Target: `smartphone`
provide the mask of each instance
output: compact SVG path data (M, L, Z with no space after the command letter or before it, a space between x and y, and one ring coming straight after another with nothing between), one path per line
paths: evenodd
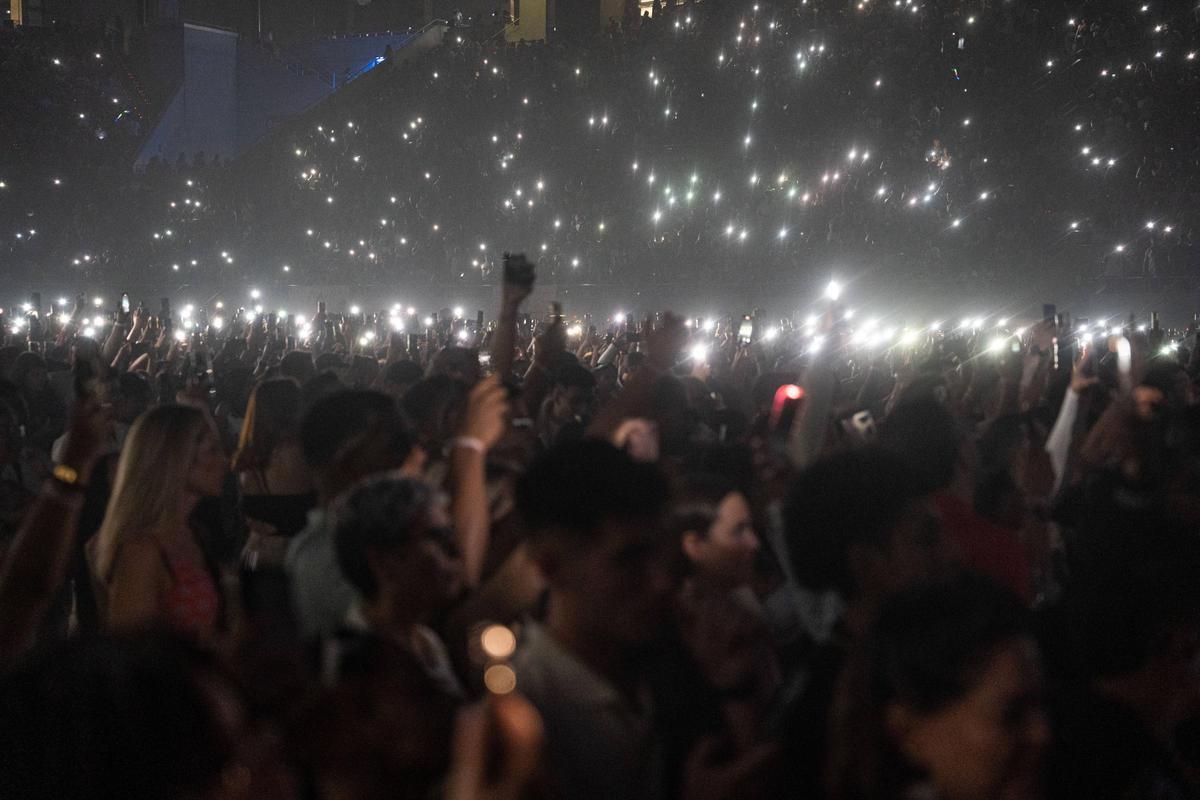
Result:
M123 315L128 315L130 312L130 301L128 293L122 293L120 301L120 310Z
M558 301L552 301L550 304L550 320L561 319L563 314L562 304Z
M40 292L33 292L31 295L31 303L33 311L40 315L42 311L41 301L42 303L42 297Z
M326 314L326 305L325 301L318 301L317 306L318 315L322 315Z
M170 316L170 303L169 298L165 297L160 299L160 317L166 318Z
M294 335L286 335L286 349L290 352L296 349L296 339Z
M535 265L527 260L524 254L512 254L505 252L503 256L503 279L504 283L531 289L535 281L536 275Z
M753 319L748 315L744 315L739 326L737 338L739 343L744 344L748 344L753 340L754 324Z
M1055 304L1043 304L1043 321L1053 323L1057 321L1057 309Z
M484 326L484 310L478 310L476 316L476 330L482 330Z
M784 384L777 389L772 406L769 428L772 440L779 444L786 444L790 436L792 428L804 401L805 395L803 388L795 384Z

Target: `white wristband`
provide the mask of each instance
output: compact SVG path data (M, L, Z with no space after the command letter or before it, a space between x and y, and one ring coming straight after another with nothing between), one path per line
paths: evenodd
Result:
M481 454L485 454L487 449L485 443L477 437L461 436L452 439L449 445L450 449L459 449L459 448L472 450Z

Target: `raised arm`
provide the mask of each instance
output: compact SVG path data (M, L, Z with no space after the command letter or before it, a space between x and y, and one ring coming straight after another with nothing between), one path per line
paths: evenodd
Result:
M503 436L507 428L509 409L506 390L497 374L482 380L472 388L458 436L451 443L451 459L453 494L451 509L454 525L454 537L463 559L467 586L476 586L480 581L489 546L490 518L486 485L486 454Z
M59 477L48 479L17 532L0 568L0 662L11 663L32 646L35 633L63 582L69 565L73 540L84 501L83 487L88 483L106 437L106 422L98 404L92 400L75 403L62 464L56 471Z

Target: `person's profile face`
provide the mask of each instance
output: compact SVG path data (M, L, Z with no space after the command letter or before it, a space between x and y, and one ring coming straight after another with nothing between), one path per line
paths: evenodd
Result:
M1016 637L995 649L964 695L937 711L926 713L910 710L888 715L893 721L902 716L908 721L893 732L898 746L908 760L927 774L939 797L956 798L1034 798L1041 796L1042 761L1051 733L1042 700L1043 685L1036 646L1028 639Z
M205 426L197 441L195 453L189 475L190 488L201 496L212 497L220 495L227 469L226 459L216 435L209 427Z
M717 508L717 517L704 535L693 535L687 538L684 548L689 558L701 573L708 574L724 583L742 585L750 582L753 577L754 559L759 547L759 541L754 529L751 508L744 495L739 492L732 492L723 498Z

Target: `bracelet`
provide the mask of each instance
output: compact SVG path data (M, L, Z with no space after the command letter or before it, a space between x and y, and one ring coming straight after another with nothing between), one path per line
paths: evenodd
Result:
M87 486L81 483L79 472L74 468L65 464L59 464L54 467L52 471L51 478L64 488L74 491L86 491Z
M485 443L477 437L461 436L451 440L449 444L449 449L466 449L474 451L480 454L485 454L487 449Z

